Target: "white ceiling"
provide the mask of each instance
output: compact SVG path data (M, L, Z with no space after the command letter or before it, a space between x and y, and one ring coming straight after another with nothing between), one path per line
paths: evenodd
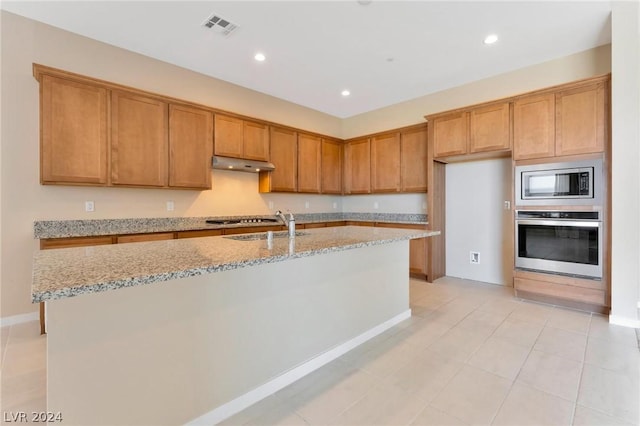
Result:
M1 1L2 9L86 36L342 118L348 117L476 80L589 49L610 42L610 1L469 1L373 1L367 6L351 1L138 1ZM203 22L214 12L238 25L238 29L227 37L202 27ZM492 32L501 38L495 45L483 45L483 38ZM257 51L265 52L267 60L259 64L252 58ZM351 90L351 96L343 98L340 93L344 89Z

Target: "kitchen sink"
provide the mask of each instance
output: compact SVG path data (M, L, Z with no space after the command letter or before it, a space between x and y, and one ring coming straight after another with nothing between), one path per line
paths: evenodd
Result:
M226 238L240 241L244 241L267 240L267 232L263 233L244 234L224 236L223 238ZM279 232L273 232L273 238L285 238L289 236L287 231L283 231ZM295 236L301 236L308 235L308 232L296 231Z

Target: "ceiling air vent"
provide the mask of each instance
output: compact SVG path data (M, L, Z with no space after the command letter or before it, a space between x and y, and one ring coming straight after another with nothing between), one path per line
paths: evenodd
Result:
M227 36L237 29L238 25L233 23L226 19L221 17L214 13L203 23L203 27L204 26L217 32Z

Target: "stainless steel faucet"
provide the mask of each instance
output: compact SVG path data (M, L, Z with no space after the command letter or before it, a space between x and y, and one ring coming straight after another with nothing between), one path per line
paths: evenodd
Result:
M286 218L283 213L279 210L274 214L278 217L279 217L287 228L289 237L291 238L295 237L296 233L295 228L295 220L293 215L290 211L288 221Z

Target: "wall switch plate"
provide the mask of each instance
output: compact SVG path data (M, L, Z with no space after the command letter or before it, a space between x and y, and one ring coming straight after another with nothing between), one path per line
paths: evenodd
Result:
M309 201L305 201L305 209L309 209L310 205Z
M509 201L504 201L504 210L510 210L511 206L511 202Z
M94 212L95 208L94 202L92 201L85 201L85 211L88 212Z
M480 253L471 251L470 254L470 263L473 264L479 264L480 262Z
M376 200L376 202L374 202L373 207L374 209L378 209L379 208L379 204Z
M175 205L174 206L174 201L170 200L166 202L166 210L169 211L174 211Z

